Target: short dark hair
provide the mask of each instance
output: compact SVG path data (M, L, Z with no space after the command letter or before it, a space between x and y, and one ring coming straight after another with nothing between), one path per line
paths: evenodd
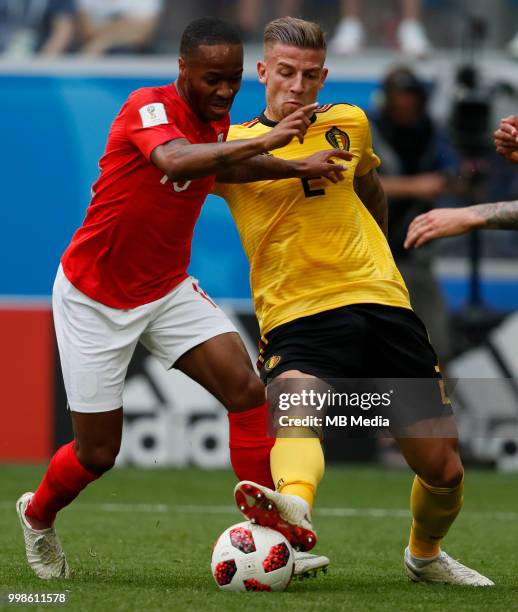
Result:
M200 45L206 45L210 46L223 44L238 45L243 44L236 29L221 19L210 17L204 17L191 22L185 29L182 35L180 46L180 55L184 57L191 55L195 52Z
M268 23L264 32L264 42L265 48L273 45L279 43L300 48L326 50L326 43L325 34L319 24L288 16L277 19Z

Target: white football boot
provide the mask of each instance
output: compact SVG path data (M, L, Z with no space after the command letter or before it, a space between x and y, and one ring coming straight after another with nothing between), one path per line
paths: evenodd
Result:
M404 555L404 563L406 572L410 579L415 582L424 582L449 584L480 587L494 586L494 582L472 569L462 564L443 551L431 561L426 561L413 558L407 546Z
M16 508L22 528L24 537L27 559L31 567L37 576L42 579L61 578L69 578L69 568L60 542L53 527L41 530L36 530L31 527L25 516L25 511L28 504L33 495L32 491L23 494L16 503Z
M262 526L269 527L283 534L296 550L309 551L316 545L317 538L312 526L308 503L298 496L284 495L268 488L249 481L242 481L235 486L234 494L237 506L246 518Z
M313 554L299 551L294 551L294 577L300 580L302 580L306 578L315 577L321 572L325 574L327 571L330 561L326 556Z
M356 18L343 18L338 25L335 33L329 44L330 52L340 55L351 55L359 52L363 45L365 34L363 26L360 20Z
M417 58L424 58L430 55L431 49L431 45L428 39L424 28L420 22L416 20L403 20L400 24L398 31L398 40L401 51L406 55Z

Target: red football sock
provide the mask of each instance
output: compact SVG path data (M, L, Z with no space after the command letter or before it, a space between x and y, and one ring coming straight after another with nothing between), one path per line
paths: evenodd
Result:
M52 458L45 474L38 488L27 507L25 513L28 518L32 518L45 523L53 523L57 512L72 502L83 489L91 482L99 477L85 469L78 460L74 448L74 443L70 442L59 449Z
M238 480L249 480L270 488L274 489L270 467L270 452L276 440L268 436L268 405L266 401L260 407L237 413L228 412L229 424L229 442L231 463Z

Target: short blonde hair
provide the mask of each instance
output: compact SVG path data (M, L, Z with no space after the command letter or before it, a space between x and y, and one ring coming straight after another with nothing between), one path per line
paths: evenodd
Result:
M326 41L325 34L319 24L292 17L283 17L272 21L267 24L264 31L264 44L265 48L272 46L276 43L307 49L319 49L326 50Z

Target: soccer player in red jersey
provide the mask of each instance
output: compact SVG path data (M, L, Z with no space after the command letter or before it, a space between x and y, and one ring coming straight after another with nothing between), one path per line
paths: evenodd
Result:
M112 125L86 217L63 255L53 289L53 312L66 391L74 430L74 440L56 451L36 492L23 494L17 503L29 563L39 578L66 577L70 571L53 526L57 512L72 502L81 491L113 466L120 447L123 421L122 396L127 368L137 343L141 342L168 368L176 367L210 391L229 411L231 457L237 476L271 485L269 454L273 441L267 435L265 392L234 326L187 272L193 231L202 205L217 177L220 181L269 179L321 175L335 183L343 179L344 166L332 163L331 157L349 158L334 151L320 152L304 160L285 161L263 154L287 144L295 137L302 141L315 105L300 108L265 136L226 144L230 108L242 81L243 49L236 32L219 19L205 18L189 24L182 37L177 83L141 89L131 94Z

